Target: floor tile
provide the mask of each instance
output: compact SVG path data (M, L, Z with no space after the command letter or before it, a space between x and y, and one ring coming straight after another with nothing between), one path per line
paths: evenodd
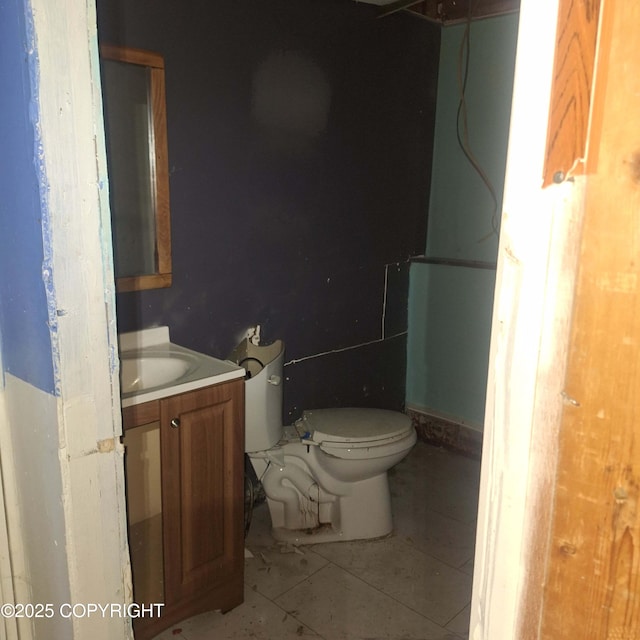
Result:
M314 550L337 565L422 615L441 625L445 625L470 601L471 587L471 577L420 551L404 540L393 536L382 540L364 542L317 545Z
M469 633L470 611L470 605L467 605L463 610L446 625L447 629L463 637L467 637Z
M409 455L395 467L407 466L418 472L424 477L444 477L449 476L456 477L471 483L477 481L479 477L480 461L431 444L419 441Z
M414 505L411 510L400 508L399 500L393 497L394 528L396 535L408 541L418 549L456 568L461 568L473 558L475 544L476 528L475 521L470 523L462 522L441 514L428 508L424 505Z
M418 443L407 457L389 473L395 534L382 540L325 544L296 548L276 543L271 534L271 523L266 502L255 507L246 546L253 556L245 559L245 602L227 614L212 612L189 619L157 636L156 640L264 640L310 638L325 640L465 640L468 636L479 469L479 462L424 443Z
M166 630L160 634L154 637L154 640L188 640L182 633L182 627L183 623L180 623Z
M480 466L479 462L427 444L418 442L407 458L389 471L390 487L396 508L405 509L409 512L418 507L427 508L464 523L474 523L477 517L477 509Z
M448 631L428 620L351 574L333 565L328 565L296 587L276 600L280 606L325 638L335 640L442 640L455 637Z
M244 640L250 638L254 640L298 640L302 638L319 638L318 635L301 622L290 615L268 599L250 589L245 588L245 602L224 615L218 612L213 612L200 615L186 621L178 626L185 640Z
M460 570L468 574L469 575L473 575L474 567L474 557L472 556L471 558L460 567Z
M314 552L309 547L296 547L284 545L273 544L269 546L250 545L250 549L255 557L245 560L245 584L270 599L274 599L326 565L328 561Z
M250 549L254 546L262 547L271 545L275 542L271 534L271 521L268 508L266 501L255 505L253 509L249 531L245 541L247 547Z

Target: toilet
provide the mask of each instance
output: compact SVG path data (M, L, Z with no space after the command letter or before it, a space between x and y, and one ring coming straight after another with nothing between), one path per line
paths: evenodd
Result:
M306 410L295 424L282 427L282 396L284 344L280 339L268 345L254 345L246 338L229 357L246 369L245 450L264 489L272 521L272 534L276 540L298 545L303 544L376 538L388 535L393 529L387 471L407 455L416 442L416 433L408 416L399 412L367 408L342 408Z

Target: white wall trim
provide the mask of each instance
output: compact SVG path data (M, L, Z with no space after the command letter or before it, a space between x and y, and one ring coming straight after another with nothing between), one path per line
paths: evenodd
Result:
M67 562L72 603L130 603L132 598L124 494L123 449L119 439L121 432L113 269L111 264L110 219L107 194L106 156L102 120L95 5L94 0L31 0L39 67L39 91L40 123L44 165L48 183L44 244L46 255L50 255L52 286L48 289L56 389L58 395L59 461L62 480ZM73 619L74 638L112 639L132 637L130 619L93 616Z
M25 576L24 557L20 527L20 516L13 479L15 478L9 427L9 420L5 405L4 384L0 388L0 603L14 604L18 601L28 601L29 594L26 582L19 576ZM2 617L0 627L0 640L27 640L31 637L29 625L23 634L18 635L18 619L10 617ZM0 353L0 373L2 370L2 362Z
M556 21L549 18L558 14L558 0L522 0L521 6L514 89L489 365L487 398L470 633L472 640L517 640L523 600L530 536L540 486L555 473L555 452L552 446L560 418L567 343L584 186L581 179L542 189L542 181L556 33Z

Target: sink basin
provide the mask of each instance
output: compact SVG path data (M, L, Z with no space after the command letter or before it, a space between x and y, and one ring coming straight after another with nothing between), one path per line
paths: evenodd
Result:
M123 394L146 390L166 385L174 382L185 376L195 364L181 354L174 354L170 357L163 355L146 354L140 357L123 357L121 361L121 390Z
M232 362L217 359L170 342L168 327L156 327L140 331L120 334L119 339L121 404L123 408L199 389L207 386L245 377L245 369Z

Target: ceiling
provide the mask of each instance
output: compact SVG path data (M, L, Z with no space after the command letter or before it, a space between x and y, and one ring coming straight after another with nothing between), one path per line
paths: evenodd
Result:
M467 20L470 14L472 19L476 19L510 13L519 10L520 0L355 0L381 6L381 15L385 15L406 9L419 14L428 19L444 24L448 24Z

